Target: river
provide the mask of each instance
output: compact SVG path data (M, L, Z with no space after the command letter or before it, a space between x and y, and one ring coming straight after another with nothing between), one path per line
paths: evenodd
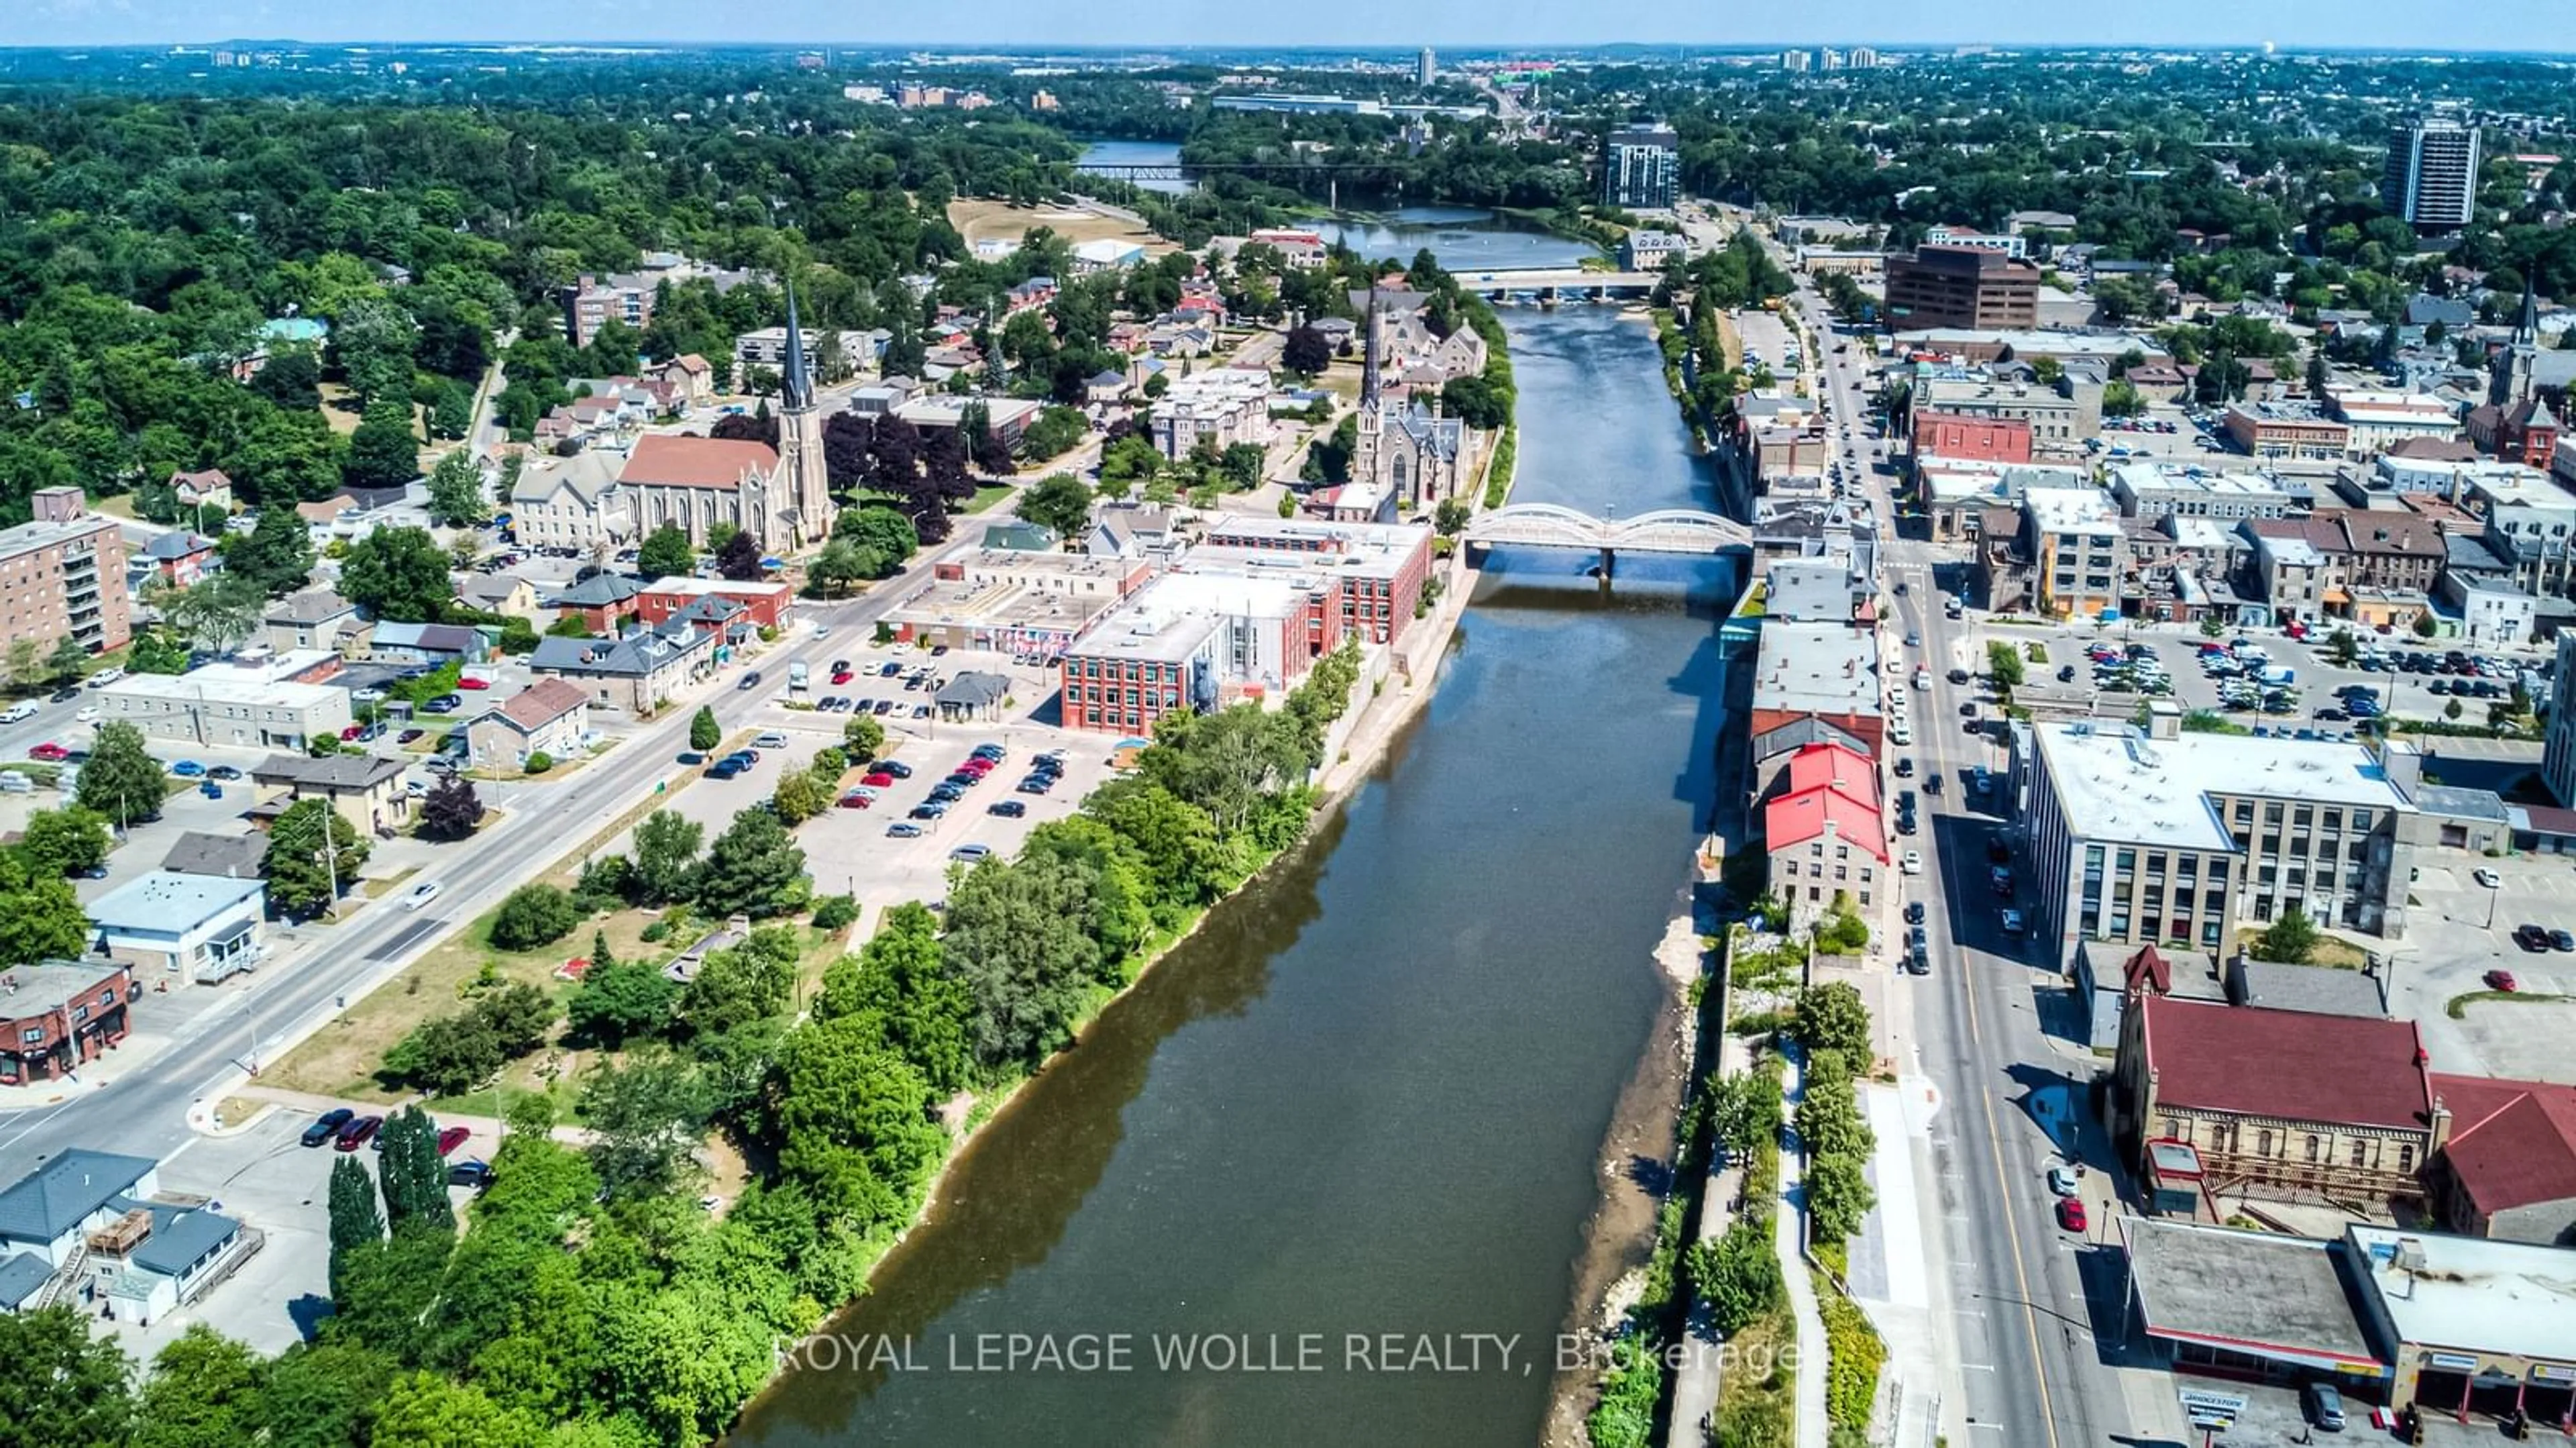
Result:
M980 1133L951 1171L938 1206L788 1375L747 1411L737 1444L1513 1444L1539 1439L1556 1350L1604 1178L1604 1135L1668 996L1650 955L1674 910L1712 794L1707 745L1716 728L1716 622L1730 596L1728 567L1713 560L1622 559L1616 592L1604 595L1568 553L1503 552L1484 575L1426 710L1377 771L1299 852L1221 908ZM1711 501L1711 479L1670 406L1650 329L1603 307L1507 311L1520 394L1520 499L1626 512ZM981 1371L989 1333L1081 1352L1081 1334L1126 1335L1127 1371L1099 1363ZM1250 1335L1249 1361L1287 1371L1161 1370L1155 1350L1172 1335ZM1399 1372L1381 1349L1354 1363L1346 1334L1404 1334ZM1514 1346L1437 1339L1447 1373L1413 1356L1420 1335L1490 1334ZM852 1365L886 1341L905 1345L905 1364Z

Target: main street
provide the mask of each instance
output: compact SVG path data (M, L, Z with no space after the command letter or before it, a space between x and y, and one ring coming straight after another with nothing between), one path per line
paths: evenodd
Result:
M238 1005L200 1019L132 1075L52 1105L0 1117L0 1181L13 1178L40 1161L76 1145L161 1157L190 1139L189 1107L212 1100L240 1079L255 1055L274 1059L350 1000L384 984L451 930L473 919L682 771L674 760L685 744L692 705L683 704L554 788L533 787L520 791L507 818L462 845L448 847L422 877L444 886L433 906L415 914L389 899L368 903L345 925L302 929L272 945L271 959ZM982 518L962 518L956 537L862 597L838 604L803 604L797 628L758 663L774 679L799 659L817 667L923 583L936 563L981 541ZM728 730L749 723L769 693L724 687L705 699ZM813 623L827 625L830 637L814 637ZM149 995L135 1009L151 1009Z
M2063 1056L2042 1032L2037 1007L2054 976L2023 962L2001 931L1997 901L1986 888L1986 845L2009 824L2001 783L1982 796L1968 792L1967 771L2005 763L1996 740L1966 730L1959 708L1975 699L1979 660L1964 658L1973 682L1954 687L1945 676L1969 641L1968 626L1944 615L1936 552L1891 549L1879 590L1896 617L1890 628L1922 637L1902 673L1927 663L1932 686L1916 691L1905 676L1888 680L1913 695L1916 719L1916 778L1897 782L1923 797L1925 874L1910 878L1908 898L1924 901L1934 973L1895 981L1892 1027L1914 1055L1898 1068L1930 1077L1942 1103L1931 1124L1932 1193L1940 1217L1925 1232L1944 1247L1948 1321L1939 1325L1959 1371L1943 1391L1942 1427L1953 1443L2024 1448L2100 1443L2153 1428L2169 1415L2129 1398L2151 1386L2142 1374L2129 1384L2105 1359L2119 1357L2119 1346L2096 1347L2096 1329L2120 1335L2126 1315L2104 1211L2086 1242L2056 1228L2043 1175L2049 1166L2089 1151L2096 1167L2108 1160L2098 1133L2083 1133L2085 1085L2095 1062ZM1866 358L1856 344L1837 356L1839 338L1818 295L1802 285L1795 302L1810 331L1813 374L1831 399L1834 456L1854 491L1872 501L1885 527L1893 524L1895 480L1887 442L1867 437Z

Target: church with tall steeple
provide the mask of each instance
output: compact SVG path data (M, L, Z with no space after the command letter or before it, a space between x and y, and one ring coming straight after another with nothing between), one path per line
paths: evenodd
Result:
M1422 294L1373 288L1351 294L1352 303L1363 310L1363 368L1354 447L1350 465L1351 483L1381 487L1401 511L1413 513L1459 492L1468 458L1469 433L1461 419L1440 416L1436 389L1427 408L1416 396L1391 397L1384 372L1390 309L1418 309L1425 300Z
M835 509L828 487L823 444L824 416L816 398L791 282L787 287L786 353L782 370L779 457L773 489L794 538L788 546L814 546L830 538Z
M829 539L836 511L828 487L823 439L825 417L817 399L791 285L787 292L787 330L776 447L759 440L651 433L639 439L618 474L616 490L624 495L638 537L666 525L679 527L696 546L705 547L720 523L756 538L765 553L781 556Z
M2490 382L2488 403L2471 411L2465 422L2473 445L2503 461L2518 462L2547 472L2552 466L2563 426L2540 394L2538 306L2532 281L2526 277L2515 325L2506 345L2489 360Z

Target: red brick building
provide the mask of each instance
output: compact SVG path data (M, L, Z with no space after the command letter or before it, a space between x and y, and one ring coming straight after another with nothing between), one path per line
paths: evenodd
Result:
M659 625L703 598L719 598L742 607L750 624L773 629L786 626L793 603L793 590L787 583L758 581L740 582L722 579L664 578L640 589L634 597L635 613L648 626Z
M0 1086L56 1078L74 1070L122 1040L127 1031L127 1004L139 993L129 964L87 959L79 962L58 961L0 969Z
M1308 555L1332 559L1332 597L1319 602L1319 618L1337 621L1340 628L1325 634L1319 654L1337 645L1342 632L1356 633L1369 643L1390 644L1400 640L1414 619L1427 580L1432 548L1432 530L1418 525L1351 524L1309 519L1286 520L1237 516L1212 523L1200 549L1189 555L1193 570L1225 567L1224 550Z
M1913 418L1913 446L1916 457L1939 457L1966 460L2026 464L2032 460L2032 433L2029 421L2022 419L1975 417L1931 411L1918 411Z

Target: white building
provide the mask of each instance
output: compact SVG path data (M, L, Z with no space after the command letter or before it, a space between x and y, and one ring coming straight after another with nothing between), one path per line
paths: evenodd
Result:
M1153 441L1158 451L1175 461L1187 457L1203 440L1220 450L1242 442L1266 446L1274 435L1268 403L1272 388L1271 376L1264 370L1219 368L1176 379L1152 410Z
M337 735L354 721L348 690L307 683L262 680L243 671L209 666L182 675L130 674L97 693L102 718L132 723L148 737L185 744L304 751L319 734Z
M2458 436L2462 427L2460 408L2434 395L2380 390L2339 390L2330 394L2333 414L2350 428L2349 447L2359 457L2381 452L2399 443L2415 438L2449 439Z
M623 450L596 446L569 458L530 457L508 498L513 535L524 548L571 548L586 554L602 546L621 546L635 538L635 524L618 478L628 455Z
M2272 479L2259 473L2214 473L2197 466L2134 462L2111 469L2111 491L2125 516L2147 518L2174 516L2232 519L2286 517L2293 511L2295 499Z
M258 879L158 871L138 878L93 901L87 909L96 951L135 968L138 977L148 971L210 985L251 966L262 953L261 929L266 907L264 882Z

